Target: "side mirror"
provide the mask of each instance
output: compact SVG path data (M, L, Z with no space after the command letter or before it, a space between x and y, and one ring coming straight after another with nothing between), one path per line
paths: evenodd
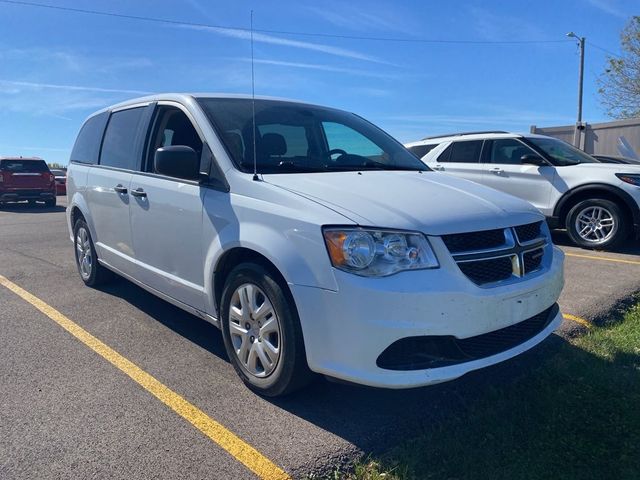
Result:
M189 180L198 180L200 177L199 169L200 165L200 160L195 150L187 146L178 145L162 147L157 149L154 156L154 168L157 173L172 177Z
M539 166L547 166L548 164L545 159L544 159L540 156L537 154L533 153L529 153L524 155L520 158L522 164L529 164Z

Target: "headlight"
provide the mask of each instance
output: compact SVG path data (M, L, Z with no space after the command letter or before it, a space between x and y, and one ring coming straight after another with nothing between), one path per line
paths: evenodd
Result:
M615 175L621 180L626 183L636 186L640 186L640 174L632 174L616 173Z
M404 270L439 268L439 264L427 239L423 234L416 232L408 232L360 228L336 228L330 227L323 229L323 233L328 252L333 266L339 269L362 276L386 276Z

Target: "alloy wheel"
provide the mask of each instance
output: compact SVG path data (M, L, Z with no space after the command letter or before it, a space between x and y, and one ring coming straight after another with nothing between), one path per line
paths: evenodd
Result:
M576 217L575 224L575 229L578 234L583 240L592 244L602 244L609 240L618 231L618 225L614 216L609 210L600 206L591 206L580 211Z
M93 267L93 260L89 236L88 232L84 227L80 227L77 232L76 237L76 246L78 263L81 276L84 280L88 280L91 275Z
M246 283L237 288L232 295L229 310L229 332L234 351L243 369L254 377L263 378L268 376L275 370L281 355L281 327L273 305L265 293L256 284Z

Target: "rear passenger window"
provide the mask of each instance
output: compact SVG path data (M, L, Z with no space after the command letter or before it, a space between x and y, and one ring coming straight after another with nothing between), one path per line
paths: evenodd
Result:
M457 163L480 163L480 156L482 148L482 140L477 141L461 141L452 143L448 149L451 149L449 157L447 161Z
M133 170L137 169L137 160L138 146L137 141L139 125L146 107L139 107L130 109L119 111L112 114L109 120L105 134L100 159L101 165Z
M108 113L104 112L88 119L82 127L75 142L70 158L71 161L83 163L94 164L98 163L98 156L103 133L108 117Z

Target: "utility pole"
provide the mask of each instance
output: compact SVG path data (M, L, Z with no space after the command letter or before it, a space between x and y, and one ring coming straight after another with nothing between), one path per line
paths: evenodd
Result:
M584 128L582 121L583 88L584 72L585 37L579 37L573 32L569 32L566 36L577 39L580 53L579 73L578 96L578 103L577 118L574 136L574 144L577 148L581 147L580 143L581 132Z

